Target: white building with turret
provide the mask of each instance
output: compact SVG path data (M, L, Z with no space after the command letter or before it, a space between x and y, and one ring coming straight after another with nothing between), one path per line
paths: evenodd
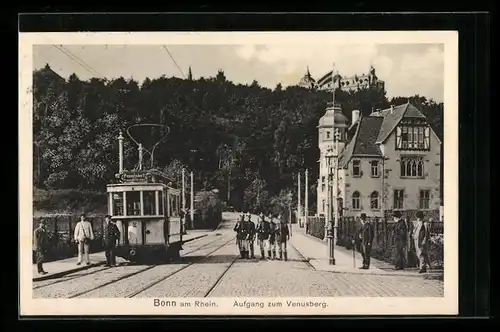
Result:
M358 110L353 111L351 125L339 105L329 104L324 116L320 118L318 126L318 147L320 151L317 193L317 214L329 218L330 213L335 213L335 204L338 208L339 215L348 216L358 216L364 212L370 217L383 217L393 210L399 210L410 215L419 210L435 220L439 219L440 199L440 169L441 141L430 126L425 116L413 104L407 103L373 113L368 116L362 116ZM330 183L332 190L330 196L328 187L329 171L332 175ZM338 133L338 141L334 132Z

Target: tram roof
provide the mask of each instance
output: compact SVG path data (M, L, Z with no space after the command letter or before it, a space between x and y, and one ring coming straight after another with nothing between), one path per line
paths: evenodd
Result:
M148 169L150 170L130 171L126 171L119 173L114 176L118 179L118 183L112 184L115 185L119 184L122 185L127 185L132 184L136 185L141 184L162 184L172 188L176 188L173 184L174 180L164 173L157 169Z

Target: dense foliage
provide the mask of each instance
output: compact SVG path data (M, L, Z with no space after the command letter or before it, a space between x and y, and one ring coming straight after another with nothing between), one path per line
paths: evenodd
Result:
M118 169L118 133L134 123L159 123L168 125L170 129L169 137L155 149L154 164L166 171L179 181L182 166L194 172L196 189L219 189L220 197L229 199L228 203L240 208L245 204L249 206L268 206L271 201L287 201L291 192L295 198L296 173L309 168L310 202L314 204L319 152L317 148L317 124L331 98L330 94L294 86L284 89L278 84L274 90L263 88L255 81L250 85L238 85L227 80L221 70L215 77L196 80L161 77L141 83L120 78L111 81L96 79L82 81L74 74L64 81L48 67L34 72L33 90L34 106L33 126L34 130L34 183L41 189L79 189L103 191L107 182L112 181ZM345 114L349 119L353 108L360 108L363 114L369 114L373 108L385 108L391 103L399 104L410 100L428 116L438 134L442 136L442 123L443 105L419 96L395 98L390 101L379 91L366 90L355 93L337 92L337 101L342 103ZM163 129L138 130L132 135L148 149L166 133ZM137 147L125 134L125 169L135 168L137 160ZM149 162L149 156L145 154L145 162Z

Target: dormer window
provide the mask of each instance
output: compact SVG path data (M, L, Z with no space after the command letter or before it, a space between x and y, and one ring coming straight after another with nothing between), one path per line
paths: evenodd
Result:
M430 128L425 122L409 121L404 122L396 128L396 150L419 150L426 151L430 150Z

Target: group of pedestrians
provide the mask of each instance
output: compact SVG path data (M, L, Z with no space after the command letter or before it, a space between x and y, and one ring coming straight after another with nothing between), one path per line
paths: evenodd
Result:
M86 265L90 265L90 244L94 237L92 225L86 218L85 214L81 214L79 222L75 226L73 240L76 244L78 249L78 256L77 265L81 265L85 261ZM115 222L110 215L106 215L103 232L103 243L105 251L106 261L106 266L116 266L116 259L115 250L116 246L119 242L120 236L120 232ZM37 268L37 272L42 275L47 274L43 267L45 257L49 244L48 237L48 233L45 220L42 218L34 232L34 240L33 249L35 253Z
M408 266L408 254L411 244L415 248L415 252L419 262L419 273L425 273L430 266L429 249L430 232L428 224L424 219L424 215L422 211L416 212L416 221L410 222L403 219L400 211L394 211L393 218L395 224L394 229L395 251L394 261L396 270L402 270ZM360 214L360 224L357 230L355 239L362 255L362 265L359 269L369 269L370 265L370 257L375 231L375 227L369 218L368 220L365 213Z
M267 251L267 259L272 260L278 259L277 253L279 256L279 260L288 260L287 251L287 246L291 233L288 225L281 214L270 214L266 217L262 212L258 215L257 226L252 220L252 215L248 212L244 213L242 212L233 230L237 233L236 240L241 259L248 258L255 259L254 245L256 238L260 253L260 259L265 260Z

